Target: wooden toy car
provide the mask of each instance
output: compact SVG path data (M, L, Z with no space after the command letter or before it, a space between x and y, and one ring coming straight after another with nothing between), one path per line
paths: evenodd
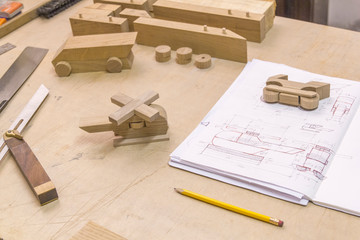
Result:
M330 84L321 82L313 81L307 83L303 83L291 81L289 81L287 75L280 74L269 78L266 83L266 87L264 87L263 92L263 101L270 103L275 103L277 102L289 105L295 106L299 106L304 109L308 110L312 110L318 108L319 100L326 98L330 96Z
M123 33L117 33L81 36L76 36L70 37L58 51L53 60L52 63L58 76L62 77L71 75L69 73L89 72L100 71L117 72L121 72L122 69L130 69L133 62L134 56L131 50L135 42L137 36L137 32L127 32Z

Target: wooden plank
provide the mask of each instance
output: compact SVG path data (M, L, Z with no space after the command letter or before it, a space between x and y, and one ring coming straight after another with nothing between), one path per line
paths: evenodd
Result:
M127 239L123 237L99 225L91 221L90 221L77 233L69 240L125 240Z
M99 34L115 33L128 32L129 28L128 22L126 18L111 17L103 16L99 16L91 14L84 13L84 14L80 13L69 18L70 20L71 28L74 36L92 35Z
M193 53L198 54L208 54L214 57L235 61L243 62L247 62L247 46L246 39L229 30L220 29L221 28L208 27L204 31L204 26L192 24L176 22L151 18L145 18L139 17L134 23L134 27L138 34L137 43L154 47L160 45L169 45L174 50L175 50L181 47L189 47L193 49Z
M158 0L153 6L153 11L156 18L175 21L211 26L220 28L224 27L244 37L249 41L260 42L265 38L265 15L235 10L231 10L211 7L206 7L199 5L183 3L165 0Z
M120 12L119 16L123 18L127 18L128 20L129 27L129 31L134 31L134 29L133 22L140 17L146 17L151 18L151 16L144 10L134 9L128 8L126 8Z
M172 0L172 1L191 4L196 4L204 6L219 8L231 10L235 10L253 13L265 15L265 29L267 33L272 27L274 22L276 6L277 1L273 0L221 0L217 1L201 0Z
M104 10L109 11L111 12L111 16L119 17L120 11L121 13L122 7L120 5L114 4L98 3L94 3L94 4L84 7L89 9Z
M27 8L27 4L22 1L24 5L24 9L21 14L18 15L14 17L8 21L4 24L0 26L0 38L15 30L25 24L38 17L37 11L37 7L38 8L48 2L50 1L48 0L36 4L32 7L28 9Z
M148 12L150 11L149 2L146 0L94 0L94 3L104 3L121 5L122 9L128 8L139 9L144 10Z

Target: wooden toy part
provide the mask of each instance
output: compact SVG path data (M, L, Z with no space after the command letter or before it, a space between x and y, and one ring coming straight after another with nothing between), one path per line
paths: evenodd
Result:
M265 37L266 32L265 25L265 16L262 14L251 13L243 11L225 9L193 4L163 0L158 0L153 6L153 11L156 18L194 24L205 25L215 27L228 29L244 37L249 41L261 42Z
M158 98L159 98L159 94L152 91L150 91L143 94L136 99L127 98L122 94L115 95L115 97L112 97L112 102L123 107L114 113L109 115L109 120L118 126L120 125L131 117L136 115L142 118L147 121L151 122L156 119L159 115L159 111L155 109L148 106L150 104Z
M120 12L119 16L123 18L127 18L128 20L129 27L129 31L134 31L134 29L133 22L140 17L151 18L151 17L147 11L138 9L125 8L125 9Z
M77 14L69 18L73 35L74 36L92 35L101 34L115 33L128 32L129 28L128 20L126 18L114 17L105 15L101 16L90 14L82 13L81 15Z
M148 1L146 0L94 0L94 3L101 3L112 4L121 5L121 6L123 9L128 8L144 10L148 12L150 11L150 6Z
M289 105L295 106L299 106L307 110L312 110L318 108L319 100L326 98L330 96L330 84L326 83L319 82L313 81L307 83L303 83L291 81L288 80L288 75L280 74L269 78L266 83L267 86L263 89L263 98L265 102L273 103L277 102Z
M80 128L90 133L109 131L113 131L116 137L113 141L114 146L126 145L140 143L168 140L169 138L167 134L166 135L168 129L167 118L165 110L160 105L150 104L160 96L152 90L143 94L136 99L131 98L124 94L120 93L111 97L111 102L123 108L107 117L100 117L84 118L80 120Z
M134 60L134 56L131 50L136 38L137 34L136 32L129 32L125 33L119 33L94 35L78 36L70 37L58 51L52 61L56 72L60 76L67 76L71 73L86 72L100 71L119 72L123 69L130 69Z
M171 50L170 46L166 45L160 45L155 48L155 57L156 61L161 62L166 62L170 60L171 56Z
M224 35L221 28L207 27L207 31L204 31L204 26L192 24L170 21L152 18L143 18L141 17L134 21L134 29L138 32L137 43L140 44L155 47L159 45L169 45L173 51L185 46L186 46L192 49L194 54L200 54L205 53L218 58L235 61L243 62L247 62L247 46L246 39L231 31L228 29Z
M87 8L99 10L104 10L110 12L105 16L109 16L120 17L120 13L122 9L123 8L119 5L115 4L97 3L94 3L94 4L84 7Z
M195 57L195 66L200 69L206 69L210 67L211 65L211 56L207 54L201 54Z
M176 62L179 64L186 64L191 62L192 56L192 49L188 47L182 47L176 50Z

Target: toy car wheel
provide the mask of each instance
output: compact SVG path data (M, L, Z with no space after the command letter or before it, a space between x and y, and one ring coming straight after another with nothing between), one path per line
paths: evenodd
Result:
M300 107L306 110L313 110L317 108L319 103L319 95L317 94L318 95L314 98L300 97Z
M112 57L108 59L107 62L106 68L108 72L112 73L121 72L122 70L123 65L120 59L116 57Z
M69 76L71 72L71 66L68 62L64 61L61 61L57 63L55 67L55 72L56 72L58 76L63 77Z
M278 92L270 91L265 88L263 90L263 100L266 102L271 103L275 103L279 101L279 94Z

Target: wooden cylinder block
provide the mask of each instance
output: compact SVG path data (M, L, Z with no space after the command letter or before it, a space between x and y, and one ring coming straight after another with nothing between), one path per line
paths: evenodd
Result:
M211 56L207 54L201 54L195 57L195 66L199 68L200 69L205 69L210 67L211 65Z
M165 62L170 60L171 56L171 50L170 46L166 45L160 45L155 48L155 57L156 61L161 62Z
M120 59L116 57L110 57L107 61L107 63L106 68L108 72L113 73L120 72L122 71L122 67L123 65Z
M63 77L69 76L71 72L71 66L68 62L64 61L61 61L57 63L55 67L55 72L56 72L58 76Z
M186 64L191 62L192 54L192 49L188 47L183 47L178 49L177 49L176 53L177 55L176 62L179 64Z

